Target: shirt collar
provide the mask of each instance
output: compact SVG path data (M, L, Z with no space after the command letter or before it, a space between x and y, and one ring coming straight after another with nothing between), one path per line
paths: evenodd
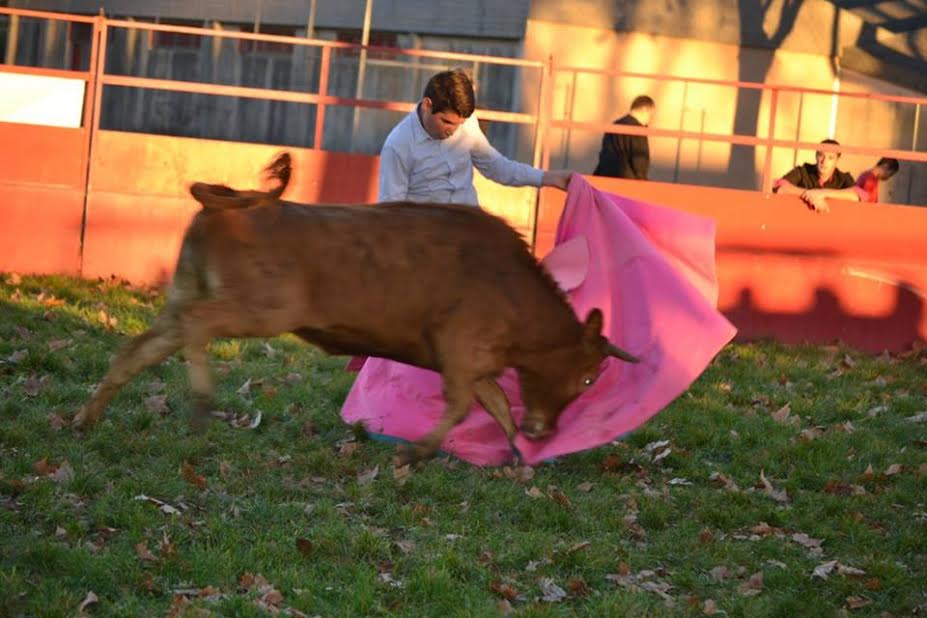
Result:
M433 139L425 130L422 124L419 114L419 110L421 105L421 100L419 102L410 114L412 116L411 120L413 137L415 142L418 143L429 141L433 141Z

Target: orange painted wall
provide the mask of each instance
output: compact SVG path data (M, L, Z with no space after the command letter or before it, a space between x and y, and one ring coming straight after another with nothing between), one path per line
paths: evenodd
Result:
M741 341L770 337L787 343L843 341L872 352L906 349L915 340L927 341L927 244L923 240L927 224L927 209L886 205L871 205L831 200L831 214L816 214L795 197L765 195L755 192L592 177L588 178L600 189L714 218L716 222L716 261L719 284L719 308L737 325ZM538 217L537 254L544 255L552 245L565 194L547 189L541 192Z
M810 213L797 199L743 191L589 177L602 189L711 217L717 222L717 269L720 286L719 306L739 328L741 340L769 337L786 342L828 342L839 339L868 351L898 350L927 339L927 311L924 306L927 283L927 244L922 241L927 225L927 209L833 202L830 215ZM186 191L192 181L222 182L241 188L257 187L263 167L280 151L278 147L104 131L98 134L88 197L83 252L80 245L84 198L81 167L83 137L82 130L0 124L0 139L6 144L30 144L29 148L0 148L0 271L81 274L86 277L117 275L136 282L163 282L171 275L184 228L198 207ZM294 175L286 197L298 202L369 203L375 200L378 159L370 156L293 149ZM565 194L546 188L540 192L537 225L537 254L544 255L551 247ZM491 206L522 228L530 199Z
M84 140L84 130L76 129L0 123L0 243L0 271L79 274L80 268L80 239L84 197L82 156Z

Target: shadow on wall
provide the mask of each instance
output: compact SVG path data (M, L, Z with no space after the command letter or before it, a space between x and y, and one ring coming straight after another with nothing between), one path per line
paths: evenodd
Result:
M770 11L775 10L772 0L737 0L741 41L752 41L754 45L769 52L748 57L749 50L741 47L738 52L738 81L765 83L775 57L775 52L783 43L794 27L804 0L783 0L776 28L772 34L767 34L763 26ZM750 89L737 89L733 134L753 136L758 134L759 120L763 91ZM756 176L754 147L734 145L731 149L727 172L727 176L734 178L752 178Z
M841 341L858 348L877 353L884 350L895 351L905 350L915 341L924 342L927 334L920 330L924 315L924 298L909 284L901 282L896 286L894 305L890 313L875 317L854 315L845 310L836 294L825 286L815 289L813 305L806 312L790 314L764 311L755 304L752 290L748 288L742 290L735 306L720 307L726 317L739 328L738 339L745 341L767 338L773 338L788 343L832 341Z

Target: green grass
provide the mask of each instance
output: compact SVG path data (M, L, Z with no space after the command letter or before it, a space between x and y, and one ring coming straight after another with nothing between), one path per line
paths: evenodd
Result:
M188 390L180 355L140 375L119 394L102 423L82 436L60 426L87 397L125 337L146 328L163 297L120 285L52 277L0 280L0 615L73 616L90 590L100 599L85 612L99 616L216 615L256 616L291 607L310 616L491 616L505 612L504 594L518 616L620 616L701 615L709 600L729 616L835 616L855 597L869 604L851 614L902 616L927 609L927 425L905 419L927 409L927 354L870 357L839 348L730 345L683 397L622 442L539 466L529 480L447 459L426 462L403 482L393 476L394 445L356 438L337 415L354 377L342 370L345 359L327 357L291 338L215 342L212 348L220 408L240 415L264 413L256 430L216 422L201 436L187 430ZM833 560L866 574L831 573L826 579L810 577L817 565ZM556 603L542 600L541 578L549 578L567 594ZM668 439L672 453L653 464L646 445ZM800 532L823 541L818 557L792 538ZM762 473L789 501L778 503L758 485ZM788 403L798 425L776 422L771 415ZM716 471L729 478L740 491L727 490L709 478ZM139 495L154 497L179 510L167 515ZM747 597L745 583L762 572L762 589ZM167 396L164 413L144 401L158 392ZM824 434L806 442L799 432L819 426ZM247 573L266 579L247 588L240 583ZM367 484L357 478L377 466L380 474ZM711 572L725 566L730 576L717 582ZM117 320L114 329L104 327L100 311ZM235 392L251 378L250 399Z

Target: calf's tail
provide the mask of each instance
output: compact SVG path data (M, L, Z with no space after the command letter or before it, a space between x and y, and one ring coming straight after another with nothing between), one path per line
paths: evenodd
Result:
M288 186L291 177L292 167L292 161L289 153L285 152L277 156L272 163L265 168L267 182L272 185L270 189L263 191L240 191L223 184L211 184L199 182L193 183L190 188L191 195L206 209L228 209L247 208L263 200L274 200L280 198Z

